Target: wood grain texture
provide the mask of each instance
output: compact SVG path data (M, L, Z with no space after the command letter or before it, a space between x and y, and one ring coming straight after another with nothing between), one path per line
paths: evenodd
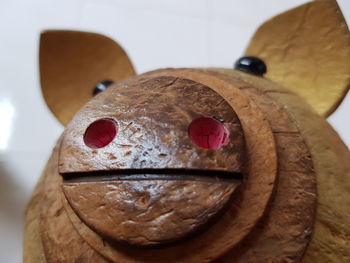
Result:
M84 104L91 99L93 90L96 84L102 81L107 80L116 81L136 75L133 67L127 55L121 46L111 39L101 35L92 33L75 31L59 30L43 31L40 40L40 79L42 91L45 100L51 111L60 122L65 125Z
M43 192L43 186L44 176L42 176L39 181L31 197L30 203L28 205L26 210L25 223L25 228L24 230L25 234L24 238L23 255L23 263L36 263L38 262L43 263L47 262L43 248L40 230L40 211L42 202ZM46 174L46 167L44 174Z
M64 263L77 262L87 262L106 263L107 261L92 250L79 236L72 226L66 215L63 211L62 203L60 197L60 177L57 170L58 154L58 150L61 140L59 139L46 166L43 174L32 196L32 198L27 208L26 219L26 224L24 240L24 253L23 262L28 263L43 263L60 262ZM50 208L53 213L51 214L46 213ZM48 204L53 205L48 208Z
M56 262L69 263L73 262L102 263L109 262L95 251L82 239L71 223L65 211L61 197L61 186L62 178L58 173L57 165L58 161L58 149L55 149L48 163L43 182L43 194L41 197L41 205L40 214L38 215L40 224L40 232L42 244L46 258L46 262L51 263Z
M198 262L245 263L285 262L292 263L338 263L350 261L350 205L350 152L329 125L306 104L310 103L319 114L327 116L336 108L349 89L350 75L350 36L335 0L319 0L304 5L273 18L259 28L247 50L247 55L255 55L266 61L268 68L266 77L286 86L286 89L266 79L231 70L164 69L151 72L114 84L83 106L90 98L93 85L105 79L120 80L135 74L126 54L120 46L108 38L95 34L67 31L50 31L42 34L40 53L41 79L44 96L50 108L62 123L67 123L79 108L81 109L69 124L53 153L28 207L24 248L24 262L33 262L159 263ZM188 127L192 120L202 116L223 120L225 126L230 132L230 143L218 149L203 149L196 146L188 136ZM85 131L92 122L105 117L117 123L118 133L108 146L100 149L93 149L84 144ZM243 174L243 181L234 177ZM306 99L307 103L292 92Z
M113 86L87 104L74 118L65 131L60 149L59 170L67 180L64 186L65 194L73 209L88 226L103 236L116 241L139 246L161 245L182 239L196 232L220 212L227 203L238 184L233 173L243 173L245 154L244 136L238 117L228 103L210 88L191 81L179 78L162 77L139 80L132 83L121 83ZM218 149L204 149L196 146L187 134L191 121L202 116L216 117L222 120L229 133L229 144ZM101 118L113 119L118 125L120 133L109 145L100 149L92 149L83 143L85 130L93 120ZM92 175L98 179L102 172L105 183L89 181L69 184L69 180L84 174L86 178ZM143 206L138 206L137 201L142 196L149 197L149 202ZM222 180L219 172L227 172ZM139 179L128 180L136 175ZM118 179L118 175L124 175L123 179ZM209 199L209 193L216 198ZM158 179L154 179L155 172Z
M317 212L313 235L311 241L303 259L303 263L311 263L315 262L326 263L330 262L338 263L350 261L350 249L350 224L348 218L350 218L350 154L349 150L331 126L321 117L301 98L283 88L278 91L278 86L263 78L259 78L239 72L230 70L218 70L236 78L241 79L248 83L257 87L283 107L291 116L294 120L310 150L316 174L318 199L317 197Z
M195 82L179 78L169 77L150 78L138 77L130 81L120 82L94 98L80 110L66 128L60 151L59 173L87 172L107 170L136 169L152 169L169 168L215 170L233 172L241 172L243 168L244 154L244 138L239 119L233 109L223 98L210 88ZM188 135L188 127L194 119L202 116L218 117L224 121L224 125L230 130L230 144L217 150L209 150L195 147ZM83 138L87 127L94 121L102 118L109 118L118 123L119 131L115 139L106 147L99 149L92 149L85 145Z
M233 89L231 96L235 96L235 100L227 100L232 108L239 111L240 118L245 121L245 125L242 124L247 144L248 142L247 153L249 162L247 169L242 192L233 202L232 204L217 222L197 236L167 248L142 250L135 248L131 248L121 247L108 240L104 240L82 222L67 204L66 209L71 220L83 238L96 250L112 261L131 262L209 262L240 242L254 227L263 214L272 192L276 176L277 163L274 139L270 128L265 118L261 113L252 100L237 89ZM142 82L147 77L141 76L133 80Z
M316 185L312 162L309 150L298 130L295 122L291 116L285 113L282 106L272 100L262 92L248 82L242 81L242 78L232 77L236 74L233 70L222 71L228 74L226 75L211 71L187 69L173 70L169 69L158 72L162 74L183 77L187 77L213 87L213 83L221 83L221 85L215 85L224 89L224 83L229 82L239 88L256 102L265 115L274 130L278 155L278 179L273 198L263 218L245 240L222 257L220 262L266 262L270 260L277 262L300 262L310 240L314 221L316 202ZM273 85L272 89L279 90L278 86ZM288 124L281 126L282 122Z
M350 33L342 14L335 0L321 0L309 2L272 18L260 26L253 37L245 53L251 56L256 56L264 60L267 65L266 78L270 79L293 91L303 98L322 116L328 116L337 108L345 96L350 86Z
M63 188L64 192L71 206L83 221L102 236L111 239L128 244L141 246L160 245L179 240L183 238L208 222L212 217L217 215L228 201L239 183L194 181L183 179L178 180L120 180L112 182L64 183Z
M326 262L330 260L337 263L347 259L347 211L346 200L348 185L348 164L349 152L326 122L311 110L309 106L291 92L265 79L230 70L220 70L216 71L185 69L174 70L169 69L151 72L120 84L125 86L146 83L150 79L172 77L189 79L192 84L208 86L225 99L230 107L237 113L245 136L247 156L246 176L235 198L222 216L196 236L182 241L169 247L141 249L136 247L127 247L114 242L86 224L73 204L69 204L61 189L62 177L58 174L56 150L46 172L44 190L45 198L41 198L40 228L44 251L48 262L69 262L76 260L87 262L166 262L242 262ZM72 195L88 197L91 192L90 182L76 182L67 180L67 186ZM127 187L132 181L114 183L99 181L99 187ZM318 208L314 234L312 230L314 225L316 201L316 190L315 173L318 181ZM200 181L203 187L207 189L210 197L210 187L205 187L207 181ZM93 211L94 203L87 200L89 210ZM140 196L136 193L131 199L137 201ZM66 171L73 172L74 161L72 167L68 166ZM195 185L188 185L190 193L194 189ZM154 185L158 182L144 182L148 185ZM170 181L163 186L172 186ZM332 217L333 212L338 218ZM158 210L163 211L161 205ZM330 185L337 187L331 189Z

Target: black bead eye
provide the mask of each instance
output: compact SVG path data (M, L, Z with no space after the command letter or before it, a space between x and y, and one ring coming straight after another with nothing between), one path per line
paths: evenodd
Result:
M242 57L235 62L234 67L235 69L253 74L260 76L261 76L266 73L267 69L265 63L260 59L256 57L250 56L244 56L246 57Z
M109 80L106 80L102 81L96 84L96 86L94 88L93 92L93 96L94 96L101 92L105 91L108 87L114 83L113 81Z

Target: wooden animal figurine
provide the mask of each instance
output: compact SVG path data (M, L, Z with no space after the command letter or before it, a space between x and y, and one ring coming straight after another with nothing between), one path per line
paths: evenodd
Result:
M46 101L51 110L66 127L55 148L27 208L24 247L24 263L56 262L177 263L181 262L280 263L341 263L350 262L350 152L325 119L340 103L349 88L350 68L350 35L335 1L320 0L308 3L271 19L260 27L252 39L245 56L237 61L235 69L161 69L136 76L131 63L122 48L110 39L97 34L68 31L48 31L41 34L40 63L42 90ZM98 83L95 91L97 95L92 98L92 88Z

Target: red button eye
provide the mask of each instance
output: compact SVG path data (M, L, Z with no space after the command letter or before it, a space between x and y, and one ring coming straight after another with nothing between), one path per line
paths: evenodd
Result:
M217 149L229 143L229 132L227 128L223 124L217 120L211 117L203 117L205 116L194 119L188 127L188 134L193 143L202 148L209 149Z
M110 119L103 118L105 119L100 119L95 121L89 125L89 126L86 130L84 136L84 142L88 147L96 149L97 148L101 148L107 146L115 137L118 131L118 126L116 122Z

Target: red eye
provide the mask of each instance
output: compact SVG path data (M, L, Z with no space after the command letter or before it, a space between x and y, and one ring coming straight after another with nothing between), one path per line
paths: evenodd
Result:
M217 149L229 143L229 132L227 128L223 124L217 120L211 117L200 117L193 120L189 126L188 130L188 134L193 143L202 148L209 149Z
M90 124L86 131L84 135L84 142L88 147L96 149L96 148L100 148L104 147L110 143L115 137L118 131L118 127L116 122L110 119L101 119L97 120Z

